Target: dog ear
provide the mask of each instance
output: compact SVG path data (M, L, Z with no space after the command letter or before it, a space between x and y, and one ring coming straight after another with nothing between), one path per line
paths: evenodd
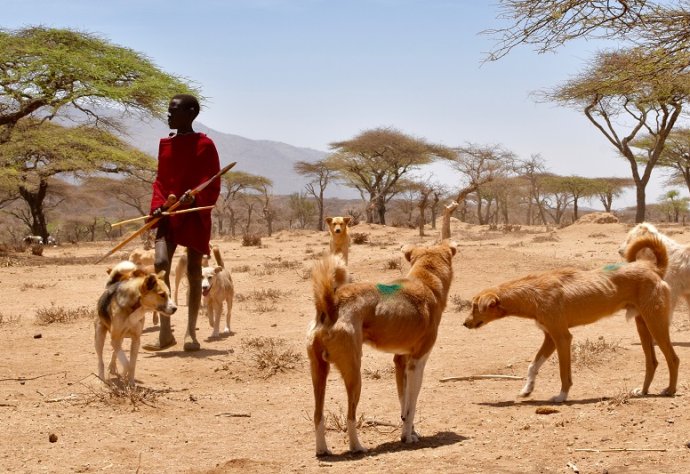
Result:
M345 224L345 225L349 225L350 220L351 222L351 217L344 217L343 220Z
M414 245L408 244L402 247L401 251L403 254L406 260L411 263L412 261L412 254L415 248Z
M333 219L332 217L327 217L326 216L325 221L329 226L332 223Z
M142 286L147 291L151 291L156 286L157 282L157 276L154 274L148 274L146 277Z
M166 273L165 270L160 270L156 275L159 279L164 280L165 278Z
M223 267L219 266L216 266L214 269L214 273L217 274L221 272L222 270L223 272Z
M447 241L447 243L451 251L451 255L454 256L456 255L457 251L457 243L454 241Z
M479 309L483 312L489 309L493 309L497 308L500 304L500 300L498 296L494 293L489 293L482 296L479 301Z

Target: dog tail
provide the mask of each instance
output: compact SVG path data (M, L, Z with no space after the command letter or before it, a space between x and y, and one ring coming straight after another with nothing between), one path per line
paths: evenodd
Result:
M668 256L666 248L663 242L658 236L651 234L646 234L632 242L626 251L625 257L628 262L636 261L638 252L646 248L650 250L654 255L656 259L655 268L657 274L663 278L666 272L668 265Z
M317 324L326 324L331 325L337 321L337 308L335 294L337 288L348 281L348 275L347 268L343 260L340 256L332 255L326 255L314 265L312 272L312 279L316 312Z
M217 265L225 269L223 260L218 246L214 245L212 249L213 254Z

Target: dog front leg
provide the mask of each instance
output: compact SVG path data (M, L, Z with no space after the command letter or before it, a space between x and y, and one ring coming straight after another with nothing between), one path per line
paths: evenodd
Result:
M406 383L404 399L404 405L402 418L403 424L401 439L403 443L411 443L418 442L419 438L418 434L414 432L414 419L416 411L416 405L421 388L424 369L429 355L428 353L418 359L408 358L406 366Z
M130 359L127 374L128 383L131 385L135 385L135 372L138 354L140 346L140 337L136 336L131 337L130 354Z
M123 373L127 374L129 370L129 362L122 348L123 339L120 337L115 337L111 335L111 342L113 350L113 355L110 368L112 374L117 374L116 361L116 357L119 361L123 368Z
M231 334L231 318L232 304L233 302L232 297L228 297L226 301L227 303L226 325L223 334L227 335Z
M407 382L406 375L407 355L396 354L394 357L395 372L396 378L396 384L399 401L400 405L401 415L401 420L404 415L405 406L404 405L405 400L406 380Z
M555 351L556 347L550 335L546 332L544 332L544 340L534 359L529 365L527 377L527 381L520 393L520 396L525 397L531 394L534 388L536 377L542 365L551 355Z
M330 368L330 364L324 360L323 355L324 350L320 344L312 342L307 349L311 367L311 372L315 402L314 417L316 444L316 455L321 456L330 455L326 440L326 431L325 422L323 414L327 379Z
M559 334L554 335L554 342L556 346L559 362L559 366L561 382L561 390L559 394L550 399L550 402L561 403L567 400L569 390L572 386L571 363L571 348L572 336L568 329L566 329Z
M95 348L97 356L98 366L98 375L101 380L105 380L104 377L104 366L103 353L105 341L107 333L107 329L97 322L95 325Z
M222 302L219 304L215 301L211 302L210 301L207 309L209 314L209 319L212 320L213 331L212 336L214 338L219 338L220 334L219 328L222 315Z

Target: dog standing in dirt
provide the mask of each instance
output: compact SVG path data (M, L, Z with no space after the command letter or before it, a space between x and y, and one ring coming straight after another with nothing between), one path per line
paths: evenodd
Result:
M325 220L328 226L330 235L330 253L333 255L341 255L346 265L348 264L348 257L350 240L348 232L348 225L352 217L327 217Z
M176 305L178 305L178 292L180 284L183 278L187 278L187 254L183 253L178 259L175 269L175 277L174 300ZM209 263L209 256L203 255L201 263L202 267L208 267Z
M626 239L621 245L619 249L619 253L624 256L631 242L638 238L649 235L657 236L665 246L668 256L668 267L665 274L664 279L669 285L671 292L671 317L680 297L684 298L690 312L690 245L685 245L681 244L659 231L656 227L649 223L639 223L628 232Z
M98 375L104 381L104 369L103 352L106 335L110 331L113 352L109 368L111 374L117 374L116 360L119 359L124 369L124 376L130 384L134 384L135 370L146 311L159 311L171 316L177 309L170 297L169 290L163 279L163 274L147 273L132 262L124 261L118 264L110 271L106 289L99 299L97 306L98 315L94 323L95 329L95 345L98 361ZM130 359L128 360L122 348L122 344L125 337L131 338Z
M533 274L484 290L473 298L471 314L463 324L472 330L494 320L511 315L535 320L537 325L544 333L544 341L528 369L527 382L519 395L527 396L533 391L538 370L555 350L558 356L562 391L550 401L564 402L572 385L571 366L571 348L572 336L568 328L592 323L621 309L628 309L628 316L634 316L646 362L644 383L641 388L634 391L635 395L646 395L658 364L654 347L655 341L666 359L669 372L669 386L660 393L671 396L676 392L679 361L671 343L669 334L670 312L670 288L663 278L668 262L665 246L658 237L648 235L630 242L625 254L628 264L607 265L602 269L587 271L568 268ZM636 259L642 249L652 250L657 262Z
M202 267L202 295L206 306L209 322L213 329L212 338L217 338L223 335L231 335L231 314L234 296L234 287L230 272L224 267L224 263L218 247L214 246L212 250L217 266L213 267L206 266ZM224 330L220 333L220 322L222 315L224 301L227 305L226 322Z
M348 398L347 427L350 451L366 451L359 441L356 429L356 412L361 390L361 363L363 342L383 351L393 353L396 375L396 382L403 423L401 439L407 443L419 441L419 437L414 430L414 420L418 396L421 388L425 364L436 340L438 328L446 303L453 274L452 259L456 252L456 244L445 241L429 248L409 246L403 248L404 257L412 264L406 277L387 285L368 283L348 283L348 273L342 257L330 254L315 264L312 275L316 312L316 317L308 330L307 343L315 400L314 420L316 436L316 455L329 455L325 434L324 405L326 384L331 363L337 367L344 380Z

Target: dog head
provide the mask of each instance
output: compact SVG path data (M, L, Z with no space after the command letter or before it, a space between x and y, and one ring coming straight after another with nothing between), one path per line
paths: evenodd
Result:
M483 325L506 315L506 311L501 306L500 298L496 293L489 291L484 291L474 297L472 301L472 308L470 316L467 317L463 325L470 329L478 328Z
M174 314L177 308L171 298L169 289L164 280L165 272L162 271L158 273L149 273L141 276L141 282L139 286L140 299L139 301L142 307L169 315Z
M651 224L646 222L638 224L631 229L628 233L624 242L620 246L618 251L621 256L625 257L627 249L631 242L636 240L641 237L648 235L659 235L659 231Z
M421 259L429 262L424 264L432 268L436 267L432 261L441 259L447 265L449 265L453 257L457 252L457 245L454 241L444 240L439 244L428 247L417 246L410 244L403 246L401 250L406 260L413 266Z
M351 220L351 217L326 217L325 221L329 227L329 231L332 235L337 234L346 233L348 224Z
M207 297L212 288L217 275L219 272L223 271L223 267L219 266L212 267L208 266L204 266L202 269L202 283L201 281L202 295Z

